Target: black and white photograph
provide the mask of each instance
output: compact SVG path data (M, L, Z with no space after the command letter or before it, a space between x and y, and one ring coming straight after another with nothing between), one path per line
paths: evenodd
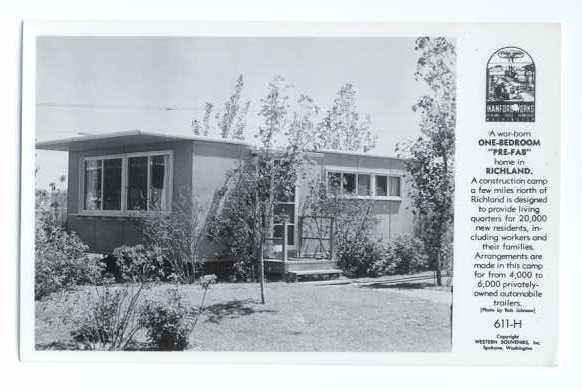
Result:
M251 37L41 36L36 39L34 340L35 350L72 351L341 352L450 352L452 347L453 232L456 102L456 39L444 36L392 37ZM524 67L517 66L519 59L499 58L513 63L520 87ZM529 89L507 91L527 98Z

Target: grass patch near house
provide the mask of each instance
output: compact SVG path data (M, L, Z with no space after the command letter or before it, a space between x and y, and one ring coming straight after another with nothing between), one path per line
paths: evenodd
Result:
M226 283L218 284L207 293L206 306L190 336L190 349L197 351L330 351L422 351L433 352L450 350L450 291L427 288L426 282L418 282L418 288L411 282L404 286L392 285L388 288L373 287L368 283L323 283L319 282L295 283L274 282L267 285L267 304L260 305L258 285L249 283L233 284ZM64 302L73 301L80 296L80 290L65 293L66 297L56 295L36 304L36 344L39 349L72 349L70 330L67 326L54 320L62 310L70 310ZM181 291L186 303L198 307L202 292L199 285L182 285ZM148 289L145 294L149 298L162 299L172 284L161 284ZM138 333L137 342L144 335Z

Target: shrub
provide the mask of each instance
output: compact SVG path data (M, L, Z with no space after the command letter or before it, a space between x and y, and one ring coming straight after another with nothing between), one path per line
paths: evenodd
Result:
M113 256L115 260L114 265L110 270L118 281L147 281L170 280L175 279L175 275L172 269L164 260L161 249L154 247L148 247L141 245L133 246L122 246L113 250Z
M418 238L412 237L407 235L403 235L384 244L364 236L350 240L343 240L338 243L336 255L338 264L345 273L352 276L367 276L374 277L389 274L408 274L417 272L428 269L428 257L425 252L423 244Z
M159 302L152 300L147 300L140 313L139 320L140 326L145 328L148 344L152 349L164 351L180 351L186 349L189 343L188 338L193 328L193 324L192 320L188 318L189 310L187 306L183 304L181 295L178 289L176 288L167 291L168 299L164 302Z
M379 276L382 272L384 268L384 249L380 243L365 236L360 236L350 240L346 239L339 242L337 247L336 256L338 266L347 274L351 276Z
M200 266L203 260L200 256L200 248L207 229L205 218L205 208L197 199L192 197L188 192L181 189L176 200L173 204L173 209L171 213L156 213L142 220L140 228L145 238L147 245L159 249L164 261L166 279L170 276L174 279L184 282L194 282Z
M257 231L256 201L257 187L256 179L252 168L243 165L236 170L230 172L222 192L224 200L219 212L210 215L208 232L211 239L221 244L225 254L237 260L232 269L232 279L248 281L256 279L257 249L259 245L259 239Z
M143 284L137 286L112 287L96 288L94 293L86 292L87 302L77 305L81 310L76 315L74 311L67 311L64 315L64 321L72 323L73 330L71 334L74 341L80 344L83 349L112 351L129 349L133 346L135 334L140 328L137 318L140 305L140 300L144 287Z
M384 259L383 272L387 274L408 274L417 272L428 269L428 257L424 249L424 246L421 240L415 237L403 235L387 243L385 247L385 254Z
M52 216L46 214L37 219L35 231L35 299L40 299L51 293L85 284L100 284L103 267L96 256L87 255L88 248L75 233L66 231L56 222Z

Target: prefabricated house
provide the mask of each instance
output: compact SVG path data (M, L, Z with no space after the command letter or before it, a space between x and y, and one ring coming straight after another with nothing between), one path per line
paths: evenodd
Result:
M67 219L68 228L75 232L96 253L109 254L118 246L138 244L143 240L135 220L154 213L171 212L181 193L192 194L202 204L211 204L217 192L223 187L228 173L243 161L248 161L256 151L252 145L243 141L149 132L137 130L95 135L88 135L37 143L37 149L68 152ZM327 183L342 183L335 190L347 199L368 199L373 205L373 212L377 221L375 232L376 238L390 240L402 234L413 233L413 216L408 207L404 164L401 159L361 153L330 151L310 152L310 160L314 161L322 179ZM332 259L319 257L304 250L309 238L301 226L303 217L300 205L306 192L298 183L294 196L277 205L276 212L284 212L287 216L285 227L275 224L273 235L280 238L283 256L268 261L268 272L297 275L321 272L338 272ZM209 244L203 250L208 262L237 261L220 253L216 246Z

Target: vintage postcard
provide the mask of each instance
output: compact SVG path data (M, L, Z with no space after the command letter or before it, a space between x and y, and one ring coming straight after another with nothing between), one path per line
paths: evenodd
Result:
M22 163L21 355L24 360L103 360L225 362L553 365L557 346L558 203L561 75L560 26L549 24L395 24L32 22L24 24Z

